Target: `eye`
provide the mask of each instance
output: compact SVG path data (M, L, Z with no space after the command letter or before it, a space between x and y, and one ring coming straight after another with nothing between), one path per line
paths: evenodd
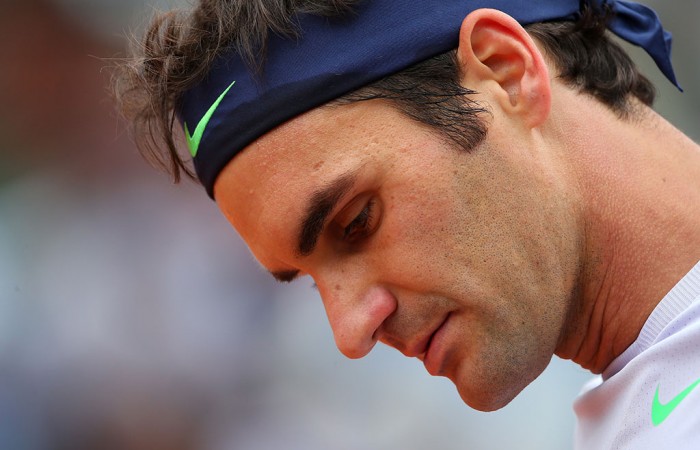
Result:
M376 228L377 223L376 210L376 201L374 198L370 198L366 203L364 207L350 223L343 227L342 234L342 238L345 242L352 243L356 242L372 234Z

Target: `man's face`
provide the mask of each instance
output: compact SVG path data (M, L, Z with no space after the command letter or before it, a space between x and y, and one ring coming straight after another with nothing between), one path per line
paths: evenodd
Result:
M241 235L259 262L281 279L310 274L318 286L339 349L349 357L363 357L377 340L422 359L429 373L451 378L465 402L476 409L491 410L504 406L546 367L561 337L563 326L575 297L581 243L571 194L564 188L554 157L538 146L528 131L495 113L485 142L472 152L455 149L432 130L409 119L384 102L375 100L348 105L318 108L266 134L235 158L218 179L214 191L220 208Z

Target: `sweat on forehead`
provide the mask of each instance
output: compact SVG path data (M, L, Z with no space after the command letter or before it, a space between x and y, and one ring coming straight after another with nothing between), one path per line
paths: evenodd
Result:
M480 8L498 9L510 15L523 25L537 22L576 19L582 3L578 0L545 0L534 2L511 0L369 0L360 2L353 13L342 17L330 18L306 14L298 14L299 38L288 38L273 33L267 44L266 58L262 71L251 72L241 56L231 49L217 59L205 79L184 94L179 103L178 115L184 126L198 177L212 199L214 183L221 171L232 158L248 145L272 129L301 114L384 77L457 47L461 22L471 12ZM605 3L616 15L609 25L609 29L624 39L645 49L668 78L677 85L670 61L670 35L664 31L655 13L643 5L622 1L590 0L592 7L600 8Z

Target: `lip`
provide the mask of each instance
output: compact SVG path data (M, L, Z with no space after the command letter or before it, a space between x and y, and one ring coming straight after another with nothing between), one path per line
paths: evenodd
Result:
M423 359L431 341L436 330L427 335L415 344L411 346L407 349L402 351L403 354L408 357L416 357L420 359Z
M422 356L422 360L426 369L431 376L439 376L443 365L444 351L439 351L445 347L444 338L445 332L451 314L448 314L440 325L434 332L427 343L425 351Z
M415 341L412 345L404 347L404 349L400 349L401 353L402 353L407 357L415 357L423 361L428 351L431 342L434 336L444 323L446 322L446 317L431 331L418 341Z

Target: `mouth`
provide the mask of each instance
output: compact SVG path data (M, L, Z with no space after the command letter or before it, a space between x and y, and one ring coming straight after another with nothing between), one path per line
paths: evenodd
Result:
M439 356L439 349L444 347L443 341L444 331L451 315L450 313L428 338L423 351L417 356L424 364L428 372L433 376L439 375L442 365L442 361Z

